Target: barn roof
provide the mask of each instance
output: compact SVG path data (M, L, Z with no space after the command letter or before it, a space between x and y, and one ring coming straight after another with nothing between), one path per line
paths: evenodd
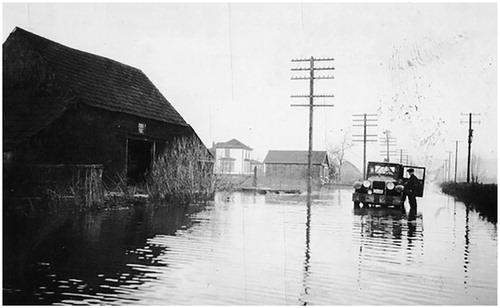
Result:
M264 161L265 164L308 164L308 151L287 151L269 150ZM327 151L312 151L312 165L318 165L323 164L327 158Z
M226 142L219 142L215 144L214 143L214 148L231 148L242 149L251 150L253 149L244 144L238 140L236 139L232 139Z
M100 108L114 112L119 112L168 123L187 126L186 122L141 70L104 57L74 49L52 41L19 28L15 28L3 45L4 88L26 71L35 67L40 76L46 79L50 87L61 90L46 93L45 97L36 96L23 100L25 104L40 104L40 100L44 100L43 108L38 110L38 116L29 115L33 122L29 124L23 123L25 131L36 130L54 120L73 102L80 102L90 106ZM9 100L4 91L4 117L8 116L26 119L25 114L20 115L9 109ZM7 76L5 68L9 64L9 72L14 72L15 77ZM18 106L20 99L15 100L14 106ZM36 66L28 61L37 61Z

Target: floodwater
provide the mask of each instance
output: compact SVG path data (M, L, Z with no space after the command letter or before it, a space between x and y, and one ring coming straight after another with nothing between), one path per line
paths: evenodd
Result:
M305 195L235 193L217 195L214 203L185 212L170 210L164 207L135 207L92 213L27 214L22 212L4 213L3 286L3 304L174 305L478 305L497 305L497 230L495 225L484 220L477 214L429 185L424 198L420 198L417 213L403 213L398 210L368 209L355 210L350 200L352 189L335 189L313 194L309 207Z

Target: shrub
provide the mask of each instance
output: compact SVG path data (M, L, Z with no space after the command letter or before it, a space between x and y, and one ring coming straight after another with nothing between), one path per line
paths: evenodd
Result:
M147 179L147 188L151 199L158 201L166 201L167 203L182 206L194 202L206 201L213 199L215 187L213 173L213 162L212 157L203 144L198 139L194 138L183 137L174 140L167 145L164 152L153 162L150 174Z
M456 197L456 199L465 203L469 207L479 212L481 216L485 217L490 221L496 223L497 221L497 184L483 184L474 182L472 183L462 183L446 182L441 184L441 191L447 194Z

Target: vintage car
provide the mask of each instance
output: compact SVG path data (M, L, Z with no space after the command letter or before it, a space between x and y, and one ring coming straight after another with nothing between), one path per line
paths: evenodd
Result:
M382 162L368 162L367 166L366 179L362 181L358 181L353 184L355 191L352 196L355 208L361 204L366 205L375 205L401 207L404 201L403 198L404 183L408 180L409 176L408 169L412 168L416 177L419 179L420 185L418 185L415 195L422 198L423 194L425 177L425 167L407 166L398 163Z

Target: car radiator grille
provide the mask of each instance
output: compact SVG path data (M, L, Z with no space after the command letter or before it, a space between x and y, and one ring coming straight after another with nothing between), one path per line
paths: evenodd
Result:
M375 181L372 183L373 193L378 194L383 194L384 192L385 186L385 182L381 181Z

